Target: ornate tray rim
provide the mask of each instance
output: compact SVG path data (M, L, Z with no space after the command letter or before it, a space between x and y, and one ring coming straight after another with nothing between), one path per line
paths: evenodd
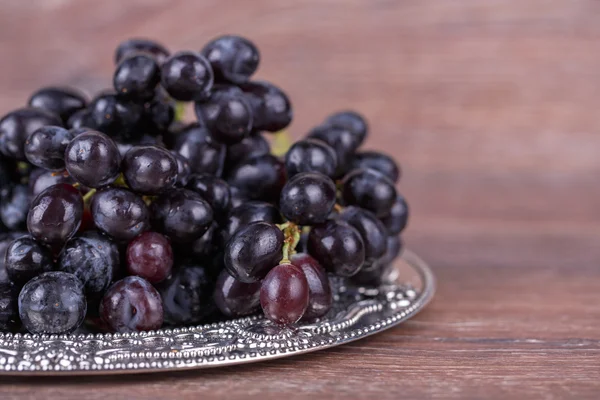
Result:
M293 331L288 329L268 332L275 327L260 316L254 316L199 326L128 334L49 335L9 334L0 333L0 376L64 376L87 375L131 374L218 367L264 361L321 350L355 341L393 327L417 314L429 303L435 293L436 283L433 273L425 262L410 250L405 250L401 258L419 274L422 288L417 292L414 288L391 285L376 289L376 294L369 298L368 290L359 290L364 296L349 304L332 319L302 326ZM361 327L360 320L369 315L380 315L373 323ZM179 340L181 349L172 346Z

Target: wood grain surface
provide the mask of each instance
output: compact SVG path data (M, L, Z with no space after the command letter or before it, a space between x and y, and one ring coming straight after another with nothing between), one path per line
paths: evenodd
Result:
M598 398L600 390L600 126L600 3L596 0L359 0L253 1L111 0L4 0L0 16L0 112L21 106L31 91L44 84L73 84L91 92L110 85L113 49L121 39L135 35L159 38L173 49L197 49L214 35L233 31L250 37L260 46L263 61L258 75L273 81L287 90L296 106L292 134L298 138L333 110L352 107L366 114L372 125L369 147L382 149L400 159L405 173L399 188L408 198L414 214L404 240L432 265L439 279L439 294L427 310L399 328L346 346L301 357L242 367L192 372L120 377L56 379L1 379L1 399L206 399L389 398L526 399Z

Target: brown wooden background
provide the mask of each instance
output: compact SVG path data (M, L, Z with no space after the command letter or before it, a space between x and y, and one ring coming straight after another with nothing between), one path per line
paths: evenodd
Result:
M315 398L598 398L600 385L600 3L596 0L306 0L183 1L179 0L5 0L0 2L0 112L21 106L34 88L49 83L71 83L91 91L110 85L113 47L129 35L160 38L173 49L196 49L216 34L234 32L249 36L261 47L263 60L259 75L285 87L294 101L296 118L291 129L298 138L331 111L350 107L362 111L372 123L370 147L381 148L399 158L406 173L399 187L409 200L414 214L405 241L434 266L440 282L438 296L426 311L403 326L354 344L307 356L244 367L171 374L124 377L24 380L1 378L0 398L160 399Z

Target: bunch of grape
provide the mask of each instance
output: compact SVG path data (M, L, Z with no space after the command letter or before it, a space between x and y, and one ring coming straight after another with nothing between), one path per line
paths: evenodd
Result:
M286 94L270 82L249 80L259 65L259 51L251 41L238 36L222 36L211 41L201 50L172 53L155 41L134 39L123 42L116 48L113 90L102 92L89 102L78 90L48 86L32 94L26 107L7 113L0 122L0 331L58 334L76 332L85 320L87 329L109 332L136 332L253 314L262 309L265 317L277 324L288 325L322 318L333 306L329 274L345 277L361 285L379 285L402 248L399 235L407 224L408 206L395 187L401 173L393 159L379 152L358 150L368 133L366 121L356 112L335 112L279 158L272 154L263 133L280 131L290 125L293 110ZM193 102L197 121L187 124L176 118L178 103Z

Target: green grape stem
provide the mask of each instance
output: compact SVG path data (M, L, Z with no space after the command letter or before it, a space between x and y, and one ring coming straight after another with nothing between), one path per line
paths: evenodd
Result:
M96 192L98 190L94 189L92 189L86 193L83 197L84 204L90 204L88 203L92 200L91 199Z
M277 226L283 231L284 237L284 242L282 250L282 259L279 263L282 264L290 263L290 256L296 253L296 248L300 240L301 232L301 227L289 221L285 223Z

